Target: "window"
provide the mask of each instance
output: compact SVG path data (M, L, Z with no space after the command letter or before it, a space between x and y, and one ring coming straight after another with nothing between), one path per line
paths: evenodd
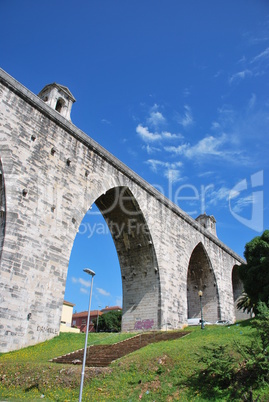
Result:
M56 105L55 110L59 112L60 114L64 105L64 101L62 99L58 99Z

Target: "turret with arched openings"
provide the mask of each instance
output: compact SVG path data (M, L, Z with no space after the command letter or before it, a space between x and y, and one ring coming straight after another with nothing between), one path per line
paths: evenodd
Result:
M42 89L38 95L42 100L68 120L71 120L70 114L73 103L76 101L69 89L65 86L56 83L52 83L47 85Z

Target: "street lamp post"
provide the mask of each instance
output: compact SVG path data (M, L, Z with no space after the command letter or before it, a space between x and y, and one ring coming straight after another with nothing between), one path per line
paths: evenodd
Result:
M203 316L202 301L203 292L201 290L198 292L199 298L200 296L200 300L201 316L201 329L204 329L204 323Z
M85 342L84 351L83 362L82 366L81 379L79 395L79 402L83 401L82 400L83 385L84 379L85 368L87 349L87 345L88 335L90 320L90 313L91 303L93 284L93 277L95 276L95 272L88 268L84 268L86 269L82 270L90 275L91 275L91 287L89 301L88 314L86 332Z

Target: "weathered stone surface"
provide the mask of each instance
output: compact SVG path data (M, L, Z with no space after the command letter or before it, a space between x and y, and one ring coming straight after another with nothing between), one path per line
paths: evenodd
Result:
M188 316L199 316L199 299L196 292L202 287L205 316L206 320L235 319L234 296L239 285L233 289L232 278L233 267L242 263L242 259L208 231L93 140L2 70L0 70L0 122L1 176L0 235L1 257L0 286L1 304L0 351L6 351L37 343L50 338L58 334L70 253L81 221L94 202L103 214L111 231L120 262L123 287L123 330L179 328L187 322Z

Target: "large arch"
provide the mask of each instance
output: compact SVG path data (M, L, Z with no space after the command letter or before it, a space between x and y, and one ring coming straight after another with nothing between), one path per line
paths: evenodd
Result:
M155 252L150 232L144 216L132 192L126 187L114 187L98 198L95 202L106 221L112 236L118 256L121 270L122 284L123 306L122 331L132 330L160 328L160 284L159 271Z
M6 217L6 205L5 186L4 175L2 163L1 158L0 160L0 261L2 260L1 259L3 247L5 235Z
M202 298L203 310L203 320L214 323L220 318L219 299L218 290L215 277L209 257L202 243L199 243L194 249L191 255L189 262L187 278L187 292L188 314L188 318L196 318L200 317L201 310L200 309L200 302L198 294L198 291L202 290L203 294Z
M233 289L234 307L236 320L241 320L249 318L250 316L251 315L246 312L242 312L244 311L237 308L237 304L244 291L243 283L240 279L238 271L239 267L240 266L236 265L233 267L232 274L232 283Z

